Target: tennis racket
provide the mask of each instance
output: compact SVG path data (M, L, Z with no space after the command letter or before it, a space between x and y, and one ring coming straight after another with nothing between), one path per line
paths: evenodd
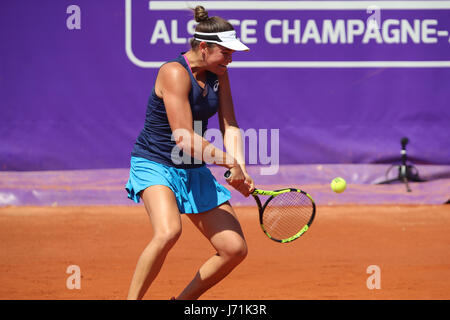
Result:
M308 193L296 188L286 188L272 191L256 189L251 193L256 202L258 207L260 224L264 234L274 241L281 243L288 243L297 239L305 233L310 227L315 217L316 207L313 199ZM263 204L258 196L266 196L270 197ZM224 175L227 179L231 177L231 173L228 169Z

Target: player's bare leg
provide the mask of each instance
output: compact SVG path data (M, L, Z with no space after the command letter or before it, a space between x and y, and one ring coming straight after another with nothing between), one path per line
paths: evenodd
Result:
M201 295L228 275L239 263L243 261L247 254L247 245L238 220L230 204L228 202L206 213L188 215L189 218L211 243L218 252L205 262L200 268L194 278L176 299L185 299L189 300L198 299Z
M149 215L154 232L153 238L142 253L138 261L131 283L127 299L142 299L151 284L158 274L169 251L176 242L181 234L181 220L174 194L167 186L152 186L144 190L141 194L142 200L144 201L145 207Z

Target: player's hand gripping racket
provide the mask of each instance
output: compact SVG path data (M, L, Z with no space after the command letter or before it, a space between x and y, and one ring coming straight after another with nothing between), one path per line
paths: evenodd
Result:
M282 243L287 243L296 240L308 230L314 220L316 208L314 201L310 195L302 190L294 188L287 188L283 189L271 191L256 189L251 193L258 205L260 224L263 231L271 240ZM269 197L263 205L258 195L270 196ZM232 174L229 170L224 173L225 178L229 178Z

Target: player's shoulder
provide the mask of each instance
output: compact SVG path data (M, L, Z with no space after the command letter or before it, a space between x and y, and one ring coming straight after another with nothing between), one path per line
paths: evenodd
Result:
M180 63L176 62L168 62L161 66L159 70L156 82L156 87L165 88L184 88L183 91L187 91L191 88L191 83L190 78L188 72Z
M180 80L184 78L185 78L189 79L189 75L185 67L179 63L175 61L171 61L173 62L168 62L162 65L159 70L159 75L170 78L174 79L178 78Z

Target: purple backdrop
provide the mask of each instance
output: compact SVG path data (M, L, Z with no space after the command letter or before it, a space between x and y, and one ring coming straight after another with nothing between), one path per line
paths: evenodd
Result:
M414 10L405 8L394 10L331 10L279 8L275 10L260 10L256 7L252 10L210 10L210 14L232 19L238 33L251 49L250 53L234 53L234 67L229 70L239 124L244 130L279 129L280 164L309 163L389 163L399 158L400 140L403 136L409 137L408 154L417 163L450 164L450 52L449 47L450 9ZM44 0L36 1L16 0L0 2L0 36L2 47L0 54L0 170L54 170L116 168L127 168L133 143L143 125L146 105L157 71L153 64L171 59L188 48L190 12L185 10L165 10L149 9L149 0ZM367 19L378 18L380 31L367 32ZM78 5L81 15L67 10L70 5ZM79 16L81 29L70 29L67 25L75 24ZM211 127L217 127L217 118L211 121ZM162 5L166 1L150 1Z

